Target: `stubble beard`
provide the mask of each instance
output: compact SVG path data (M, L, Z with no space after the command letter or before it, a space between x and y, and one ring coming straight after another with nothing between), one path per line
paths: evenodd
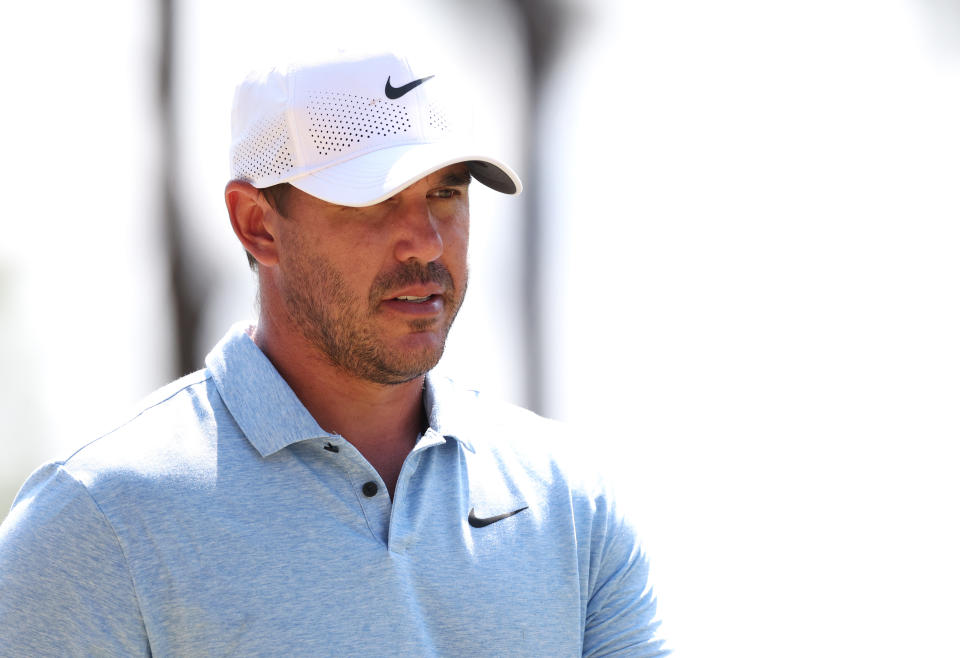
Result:
M291 266L289 282L283 291L287 311L302 335L332 365L356 377L379 384L396 385L411 381L423 375L435 366L442 355L448 332L465 296L466 282L457 291L449 271L439 263L422 264L415 262L400 264L392 271L380 274L374 281L367 299L351 294L340 271L324 260L314 257L307 268L300 261ZM390 348L376 330L377 308L384 295L403 286L436 283L444 287L444 306L448 315L441 320L439 347L401 351ZM436 318L408 320L408 328L414 332L436 329Z

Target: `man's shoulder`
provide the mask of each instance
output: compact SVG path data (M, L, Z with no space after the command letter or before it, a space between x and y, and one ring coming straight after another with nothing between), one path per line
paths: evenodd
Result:
M197 488L198 484L216 477L217 438L223 431L215 388L205 371L197 371L168 384L148 395L121 416L120 421L112 423L112 428L79 448L41 466L26 480L15 499L11 514L33 519L38 524L48 516L57 523L66 524L68 519L90 521L80 513L93 509L110 520L118 509L129 507L130 500L136 500L138 509L155 504L159 506L178 491Z
M164 385L148 394L136 403L131 411L130 418L135 418L144 412L155 407L160 407L176 398L181 394L190 395L202 391L211 380L212 376L209 369L203 368L183 376Z
M439 411L436 419L443 428L466 438L471 442L477 441L491 447L501 444L514 445L517 439L521 439L523 444L539 444L543 442L564 442L569 430L562 422L543 416L525 407L482 392L478 389L465 387L451 379L434 377L429 383Z
M203 464L203 458L215 450L215 431L222 422L220 418L222 405L208 372L200 370L180 378L152 392L130 408L103 433L70 454L53 462L57 467L90 489L115 484L124 480L158 478L170 473L181 472L190 464Z
M593 436L561 421L541 415L524 407L472 389L458 387L454 382L447 382L446 400L455 399L458 416L456 425L469 450L479 459L492 460L501 471L523 474L594 494L602 483L604 471L603 463L608 455L602 450L600 437Z

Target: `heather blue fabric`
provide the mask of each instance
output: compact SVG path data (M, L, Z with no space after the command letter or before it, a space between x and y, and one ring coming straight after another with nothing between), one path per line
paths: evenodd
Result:
M591 445L584 437L565 438L562 426L428 376L424 398L430 424L403 465L393 502L376 472L345 438L323 431L240 325L235 327L207 357L207 368L163 388L146 401L135 416L66 459L42 466L25 483L0 531L0 655L143 655L488 656L665 655L654 635L655 600L647 584L647 564L634 529L587 463ZM492 517L521 508L526 510L479 529L468 524L468 513Z

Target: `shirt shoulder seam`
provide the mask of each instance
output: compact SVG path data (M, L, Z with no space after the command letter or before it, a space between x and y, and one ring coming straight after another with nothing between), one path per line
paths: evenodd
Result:
M148 411L167 402L184 391L195 386L211 380L213 374L208 374L201 379L186 383L162 399L141 408L133 415L115 427L79 447L66 458L59 463L64 466L79 453L92 444L111 435L127 426Z

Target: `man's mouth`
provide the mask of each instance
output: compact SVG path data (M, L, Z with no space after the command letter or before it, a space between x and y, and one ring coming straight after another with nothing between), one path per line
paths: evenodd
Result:
M430 294L403 294L387 298L381 302L381 308L412 317L424 318L441 314L446 306L445 298L443 293L425 291L410 291Z

